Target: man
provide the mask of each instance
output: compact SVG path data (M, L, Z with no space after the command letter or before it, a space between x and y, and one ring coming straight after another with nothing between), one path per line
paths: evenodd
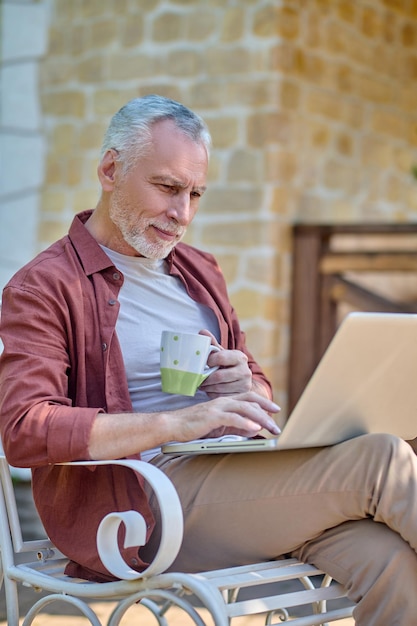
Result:
M68 235L43 252L10 280L3 293L2 334L4 345L0 371L1 427L5 451L12 465L32 467L34 495L45 528L58 547L72 559L67 573L100 580L111 578L96 556L95 538L98 522L111 510L138 509L148 521L149 545L140 551L130 548L123 550L125 561L140 570L153 551L159 533L153 501L133 474L123 468L78 468L53 465L60 462L83 459L142 458L160 467L174 482L183 506L185 522L184 543L172 568L193 571L249 563L289 554L312 563L346 585L351 598L358 603L354 617L361 626L411 625L417 613L417 460L408 444L389 435L367 435L333 447L266 453L164 457L160 452L161 443L172 440L185 441L227 433L252 437L264 428L274 435L279 431L271 415L278 411L268 382L247 348L218 266L210 255L180 243L205 190L210 136L202 120L180 104L155 95L131 101L114 116L105 137L98 172L102 192L95 210L76 216ZM159 342L162 329L205 332L221 350L210 355L209 364L218 367L193 398L162 394L159 373Z

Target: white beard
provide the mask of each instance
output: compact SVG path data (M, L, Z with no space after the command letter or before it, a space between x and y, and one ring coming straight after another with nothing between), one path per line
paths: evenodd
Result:
M114 192L109 213L110 218L120 231L125 242L135 250L140 255L144 257L157 260L166 258L177 243L181 240L185 233L185 229L177 225L168 226L165 224L159 224L157 220L151 220L148 218L139 217L134 222L130 219L134 211L120 192ZM177 235L177 239L173 242L166 242L162 240L154 241L149 241L146 234L149 226L155 226L162 230L169 231Z
M137 253L146 258L157 260L166 258L178 241L169 243L161 241L159 242L152 242L148 241L145 232L132 232L131 229L124 231L121 224L116 224L120 229L124 239ZM140 221L138 221L138 225L140 228Z

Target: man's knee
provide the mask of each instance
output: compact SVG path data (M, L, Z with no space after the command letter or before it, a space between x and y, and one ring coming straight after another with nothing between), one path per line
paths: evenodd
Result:
M409 448L404 440L403 440L397 436L387 433L370 433L349 441L356 441L368 449L382 450L385 449L390 450L394 450L403 448L405 449Z
M297 557L313 564L331 575L340 582L351 588L356 588L355 599L356 601L370 589L378 579L382 581L385 575L389 576L397 571L397 580L411 576L413 581L417 586L417 555L405 540L398 534L385 525L367 518L365 519L348 521L324 532L320 536L305 544L293 554Z
M384 463L394 461L399 458L409 458L414 460L414 455L410 446L407 442L397 436L386 433L369 433L345 442L342 446L346 444L357 457L360 453L365 460L370 460L375 459L379 464L384 465Z

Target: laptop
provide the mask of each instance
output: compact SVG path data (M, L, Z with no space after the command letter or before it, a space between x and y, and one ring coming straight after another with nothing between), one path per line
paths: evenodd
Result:
M208 439L186 443L171 443L163 446L161 451L167 454L197 454L289 449L332 445L368 433L386 432L407 440L417 437L417 314L387 313L367 313L355 312L347 315L341 324L278 437L263 439L235 438L228 436L215 440Z

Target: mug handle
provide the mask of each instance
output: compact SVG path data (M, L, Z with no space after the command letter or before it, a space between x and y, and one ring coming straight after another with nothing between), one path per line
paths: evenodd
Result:
M202 374L203 378L203 381L210 375L219 369L219 366L209 367L208 368L207 364ZM207 358L211 352L217 352L221 350L220 348L214 345L211 345L208 353Z

